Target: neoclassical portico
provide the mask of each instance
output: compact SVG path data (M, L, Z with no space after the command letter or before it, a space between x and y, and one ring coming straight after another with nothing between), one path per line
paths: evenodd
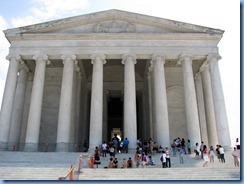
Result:
M45 151L48 145L49 151L82 151L82 141L87 140L91 151L104 141L110 141L115 131L122 139L126 138L130 141L129 148L135 150L137 138L145 139L152 138L164 147L169 146L174 138L179 137L191 140L192 144L203 141L209 146L219 144L230 147L230 138L218 63L220 58L217 45L223 35L223 31L175 21L116 10L108 10L108 11L93 13L91 20L85 15L25 27L5 30L5 34L11 45L7 59L10 61L1 110L0 123L0 150L41 151Z

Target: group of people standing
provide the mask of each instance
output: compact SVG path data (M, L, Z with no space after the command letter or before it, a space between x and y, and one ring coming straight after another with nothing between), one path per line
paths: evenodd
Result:
M100 149L101 155L104 157L106 157L108 153L111 157L115 157L115 154L118 153L128 153L129 141L126 137L123 141L123 139L120 140L117 136L117 134L115 134L111 141L108 144L104 141L101 146Z
M141 141L141 139L137 139L137 145L136 152L134 158L135 166L139 168L140 164L143 168L147 165L156 165L152 157L155 153L161 153L159 159L162 163L163 168L171 168L171 149L167 147L163 148L162 149L161 144L158 148L157 142L152 140L152 137L147 140ZM95 161L100 160L99 155L105 157L109 152L110 157L107 169L108 168L118 168L119 166L117 158L115 156L116 153L128 153L129 142L126 137L125 140L119 140L116 134L108 144L104 141L100 148L97 146L94 153L95 157ZM214 163L214 157L216 156L221 163L225 163L225 157L224 148L220 145L216 145L216 148L210 146L209 150L202 140L200 146L197 142L194 148L194 151L196 159L203 159L204 161L203 167L208 167L208 163ZM179 153L180 163L184 163L183 159L183 155L187 154L191 154L191 149L192 149L190 140L188 140L186 144L184 138L180 139L179 137L172 142L171 147L173 152L173 156L176 156L177 152ZM234 159L234 163L235 167L239 167L240 159L240 143L237 137L236 142L234 149L231 153ZM121 168L132 168L134 164L130 156L129 159L124 158L122 162Z

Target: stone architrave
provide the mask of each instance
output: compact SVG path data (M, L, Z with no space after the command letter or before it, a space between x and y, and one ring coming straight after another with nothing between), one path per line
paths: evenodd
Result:
M230 137L228 121L227 117L225 104L224 97L220 75L218 64L218 60L222 58L217 54L209 54L207 58L209 65L210 76L211 80L213 97L215 113L215 115L217 127L218 136L219 144L225 147L230 148L231 144Z
M103 115L103 66L106 62L105 57L106 59L106 56L102 54L95 54L90 57L92 59L91 63L93 64L92 83L91 100L90 123L90 127L89 144L89 151L93 151L95 147L100 145L102 142L102 135Z
M200 131L199 122L198 111L197 106L196 95L194 83L192 66L192 62L193 56L191 55L184 54L180 56L180 60L177 62L182 65L183 77L184 86L185 98L186 112L187 128L188 138L194 146L196 142L200 143L201 141Z
M33 84L31 98L29 113L28 120L26 136L25 143L24 151L38 151L39 136L41 119L42 103L43 97L43 93L45 77L46 64L49 64L50 62L47 55L41 54L40 55L36 55L32 58L36 61L36 65Z
M218 137L216 125L215 114L213 99L211 83L210 75L209 74L209 70L208 66L207 66L200 68L202 78L202 82L204 95L206 117L208 137L209 142L209 146L214 146L218 144Z
M76 56L74 55L62 55L61 58L63 61L64 65L62 83L60 101L58 124L57 138L57 142L56 151L69 151L70 134L72 117L72 105L73 87L74 67L75 62L76 60Z
M131 54L126 54L122 56L123 59L121 63L125 65L124 70L124 132L124 138L127 138L129 141L129 149L134 149L136 148L137 134L137 127L136 106L136 95L135 76L135 72L136 56Z
M8 142L8 150L12 151L13 150L18 150L18 145L20 138L21 122L23 114L23 109L25 98L25 94L29 69L24 63L25 62L21 62L20 67L18 79L15 96L14 105L11 122L9 137Z
M7 145L9 134L11 122L12 110L13 112L14 99L16 88L17 77L19 66L21 59L19 55L8 55L7 58L10 62L8 71L7 75L5 88L3 98L1 109L0 124L0 150L7 150Z
M170 146L169 125L168 114L167 97L166 93L165 74L164 68L165 60L166 56L162 54L154 54L152 57L151 63L153 67L152 76L153 74L154 85L153 96L154 116L155 114L154 120L154 124L156 132L156 137L158 144L163 146L164 147L168 147Z

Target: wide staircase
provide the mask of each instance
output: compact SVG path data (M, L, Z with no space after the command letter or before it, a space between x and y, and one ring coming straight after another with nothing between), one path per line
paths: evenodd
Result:
M88 153L82 153L82 164L79 165L79 159L80 153L72 153L68 152L63 153L47 152L5 152L0 152L0 180L58 180L62 178L67 180L71 179L76 180L241 180L240 168L234 167L233 160L230 152L225 152L226 163L220 163L215 156L215 163L209 163L207 167L203 167L204 160L202 159L197 160L193 155L184 155L184 164L180 164L179 157L171 157L171 168L162 168L162 165L159 159L160 154L156 154L152 156L156 164L155 166L149 166L136 168L134 163L134 168L128 169L122 169L121 167L123 158L128 159L130 156L133 160L134 154L116 154L120 167L117 169L105 169L108 163L109 157L101 157L101 165L95 166L95 169L88 168L87 161ZM73 177L69 176L71 164L75 164L74 167Z

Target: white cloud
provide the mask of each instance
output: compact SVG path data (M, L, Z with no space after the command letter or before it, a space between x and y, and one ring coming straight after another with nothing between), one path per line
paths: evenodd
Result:
M12 23L13 27L19 27L42 22L52 19L57 19L65 17L66 15L73 16L77 14L80 11L84 9L89 8L89 4L90 5L88 0L72 0L72 2L69 0L61 0L63 1L57 0L33 0L33 5L29 10L28 8L27 13L29 14L22 17L12 18Z

